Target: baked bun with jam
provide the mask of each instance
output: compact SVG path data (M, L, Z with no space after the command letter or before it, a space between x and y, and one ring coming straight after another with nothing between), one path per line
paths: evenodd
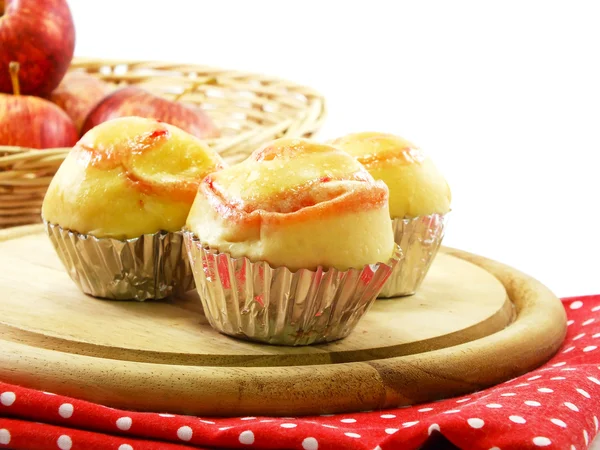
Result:
M202 181L187 221L191 255L197 286L211 324L225 333L271 342L298 344L337 339L346 335L380 290L388 263L397 255L388 213L388 189L383 182L375 180L357 160L342 150L305 139L279 139L256 150L243 162L211 174ZM332 313L332 304L342 299L344 304L336 314L356 315L350 321L346 318L335 327L322 328L328 321L309 316L321 310ZM254 316L249 313L250 321L244 321L242 310L248 307L247 300L260 312L266 310L265 323L258 325ZM265 288L265 283L276 282L277 276L265 276L265 272L286 273L287 287ZM309 300L298 279L310 277L315 284ZM323 283L334 283L325 288L318 288L324 270L331 274ZM302 321L294 317L300 307L307 315ZM262 277L262 282L250 282L247 277ZM303 338L298 341L297 336L298 326L302 327ZM234 273L236 264L240 264L244 274ZM335 282L329 277L342 277L346 283ZM309 326L310 321L320 322L317 330ZM371 275L358 276L365 268ZM247 273L252 264L257 273ZM370 282L375 272L379 272L375 281ZM313 331L307 339L307 327ZM276 330L279 319L282 330ZM259 306L253 298L261 298ZM223 318L223 310L231 312ZM214 264L215 276L210 269ZM282 329L290 332L284 336Z
M224 167L224 161L202 141L174 126L154 120L136 117L125 117L104 122L86 133L72 149L50 183L42 205L42 216L53 243L73 279L85 293L106 298L129 299L161 298L170 294L176 286L190 287L191 273L183 266L186 262L181 233L201 180L210 173Z

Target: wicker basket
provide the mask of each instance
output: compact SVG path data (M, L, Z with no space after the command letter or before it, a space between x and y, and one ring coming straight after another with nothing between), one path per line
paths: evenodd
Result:
M229 162L234 163L243 159L260 144L279 137L310 137L320 128L325 118L325 103L323 97L312 89L270 76L187 64L76 59L72 62L71 70L84 70L119 87L134 84L169 99L198 104L210 115L220 129L221 137L206 141ZM43 197L50 181L70 148L37 150L17 147L0 146L0 228L40 221L40 210Z

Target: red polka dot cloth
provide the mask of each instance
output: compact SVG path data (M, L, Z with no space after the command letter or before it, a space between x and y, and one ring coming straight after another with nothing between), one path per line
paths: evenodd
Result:
M20 387L0 382L0 448L23 449L88 449L137 450L203 448L250 449L290 449L307 450L352 449L360 450L419 449L433 438L444 439L444 447L474 450L508 450L545 449L578 450L587 449L599 429L600 399L600 295L563 299L568 316L568 335L562 347L553 359L537 370L484 391L462 397L391 410L297 418L252 417L222 418L179 416L161 413L141 413L114 409L87 402Z

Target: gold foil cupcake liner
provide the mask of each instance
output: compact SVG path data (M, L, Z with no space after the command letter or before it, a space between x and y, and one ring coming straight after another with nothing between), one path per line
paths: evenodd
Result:
M404 258L395 267L380 293L378 298L386 298L411 295L415 293L422 283L437 253L443 239L448 218L448 214L434 214L410 219L392 219L395 241L401 248Z
M172 295L186 292L194 288L194 280L185 250L182 232L161 232L143 235L137 238L122 240L110 238L98 238L91 235L81 234L44 221L46 231L58 255L71 278L84 293L101 298L117 300L158 300Z
M265 261L251 262L247 257L235 258L202 245L198 238L190 232L184 232L186 246L205 315L211 326L222 333L243 339L273 344L294 346L320 343L342 339L350 333L375 301L380 290L401 257L399 247L389 262L370 265L363 268L340 271L333 268L312 270L303 269L293 272L285 267L272 268Z

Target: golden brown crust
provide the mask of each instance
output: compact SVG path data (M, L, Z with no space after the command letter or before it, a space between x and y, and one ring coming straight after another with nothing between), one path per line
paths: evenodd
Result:
M207 245L229 253L234 257L246 256L252 260L264 260L275 266L283 265L291 269L314 268L320 265L343 270L389 260L394 250L393 236L388 213L388 189L383 182L376 181L356 159L336 148L302 139L280 139L255 151L243 162L207 176L201 183L187 222L188 227Z
M363 132L350 134L331 141L333 145L353 155L369 172L375 179L385 182L389 189L390 217L395 218L409 218L437 213L444 214L450 210L451 192L448 183L429 157L418 147L411 142L401 137L386 133L370 132Z
M134 117L127 117L106 122L89 131L75 146L64 161L50 184L42 206L42 214L45 220L68 229L101 237L130 238L163 230L176 231L183 226L197 192L199 182L209 173L224 167L224 161L200 140L173 126L153 120Z

